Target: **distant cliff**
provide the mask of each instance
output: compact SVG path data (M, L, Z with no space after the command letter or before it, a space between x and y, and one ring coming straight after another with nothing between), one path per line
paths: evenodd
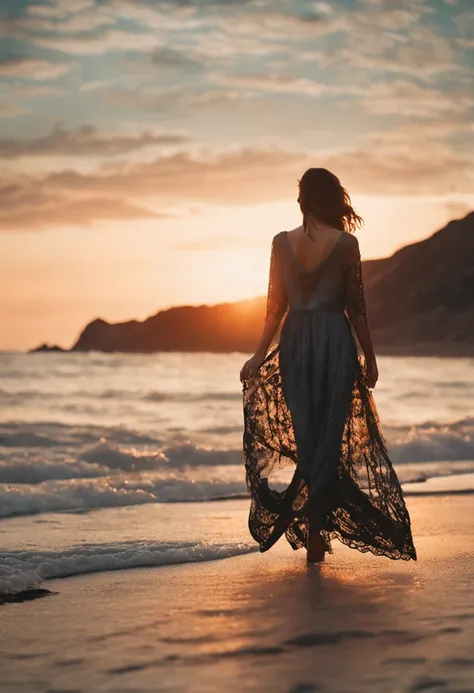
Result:
M474 211L463 219L453 221L427 239L403 248L387 258L363 262L363 269L369 318L376 350L383 354L474 355ZM265 307L265 297L250 300L213 306L183 306L161 311L142 322L134 321L112 324L98 318L88 324L73 347L74 351L96 350L106 352L202 351L219 352L239 351L250 352L255 348L261 328Z
M131 352L176 351L209 351L213 352L250 351L255 345L255 341L262 324L265 301L263 297L246 301L210 306L181 306L161 311L142 322L134 321L112 324L100 319L94 320L85 327L73 349L77 351L97 350L108 352L118 351Z
M452 221L428 238L420 242L404 247L387 259L364 262L363 269L366 288L369 317L375 345L379 353L441 355L474 355L474 211L464 218Z
M61 353L66 352L68 351L62 348L57 345L52 345L45 343L44 343L31 350L31 352L56 352Z

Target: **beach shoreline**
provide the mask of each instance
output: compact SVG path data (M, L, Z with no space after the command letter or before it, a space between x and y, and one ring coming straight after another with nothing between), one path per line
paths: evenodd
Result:
M334 552L322 566L306 566L304 551L293 552L283 540L265 555L254 553L224 560L121 571L48 581L42 585L56 594L29 602L1 606L3 629L0 637L1 691L128 691L248 691L306 693L313 691L474 691L474 607L470 596L474 570L474 512L470 497L447 495L442 497L408 498L419 562L392 561L351 550L334 541Z

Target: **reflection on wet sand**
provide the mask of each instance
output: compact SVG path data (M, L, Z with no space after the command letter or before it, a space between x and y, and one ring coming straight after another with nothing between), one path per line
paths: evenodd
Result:
M410 508L418 541L420 560L415 564L363 555L336 543L325 564L307 566L303 552L292 552L282 541L266 554L252 554L221 561L103 574L49 582L57 594L52 598L3 607L0 643L4 680L12 687L46 681L37 691L60 689L94 693L98 691L159 691L291 693L334 692L454 691L471 690L474 681L472 581L474 577L473 549L473 511L467 497L410 499ZM18 668L17 652L28 656L28 666ZM240 523L243 517L237 513L235 523Z

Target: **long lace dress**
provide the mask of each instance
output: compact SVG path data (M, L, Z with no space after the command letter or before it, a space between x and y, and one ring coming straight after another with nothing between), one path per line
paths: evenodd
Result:
M256 378L243 382L244 430L243 442L247 484L251 498L249 529L262 551L266 551L284 534L294 550L306 546L310 523L320 529L328 552L331 538L336 538L351 547L396 559L416 559L409 519L399 482L388 457L371 392L367 388L350 321L357 315L366 315L359 246L356 237L342 231L331 252L310 272L302 267L292 249L286 232L277 233L272 243L267 311L281 318L286 314L278 345L267 355ZM287 463L293 466L293 476L286 488L272 481L271 474Z

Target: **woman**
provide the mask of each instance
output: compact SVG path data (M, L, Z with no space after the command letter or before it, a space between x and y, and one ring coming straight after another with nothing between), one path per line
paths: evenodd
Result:
M416 559L408 515L398 480L388 457L370 390L377 382L378 370L367 321L358 242L351 234L363 222L351 206L349 195L335 175L323 168L310 168L299 182L299 201L304 223L292 231L277 233L272 243L266 319L256 354L244 364L240 375L244 392L244 451L247 483L251 498L249 529L262 551L266 551L284 534L294 549L306 546L308 561L321 561L330 549L330 538L337 538L351 547L396 559ZM295 468L292 479L285 489L271 487L269 477L274 468L289 463ZM267 351L285 314L279 345L267 355ZM360 364L354 332L365 357L364 367Z

